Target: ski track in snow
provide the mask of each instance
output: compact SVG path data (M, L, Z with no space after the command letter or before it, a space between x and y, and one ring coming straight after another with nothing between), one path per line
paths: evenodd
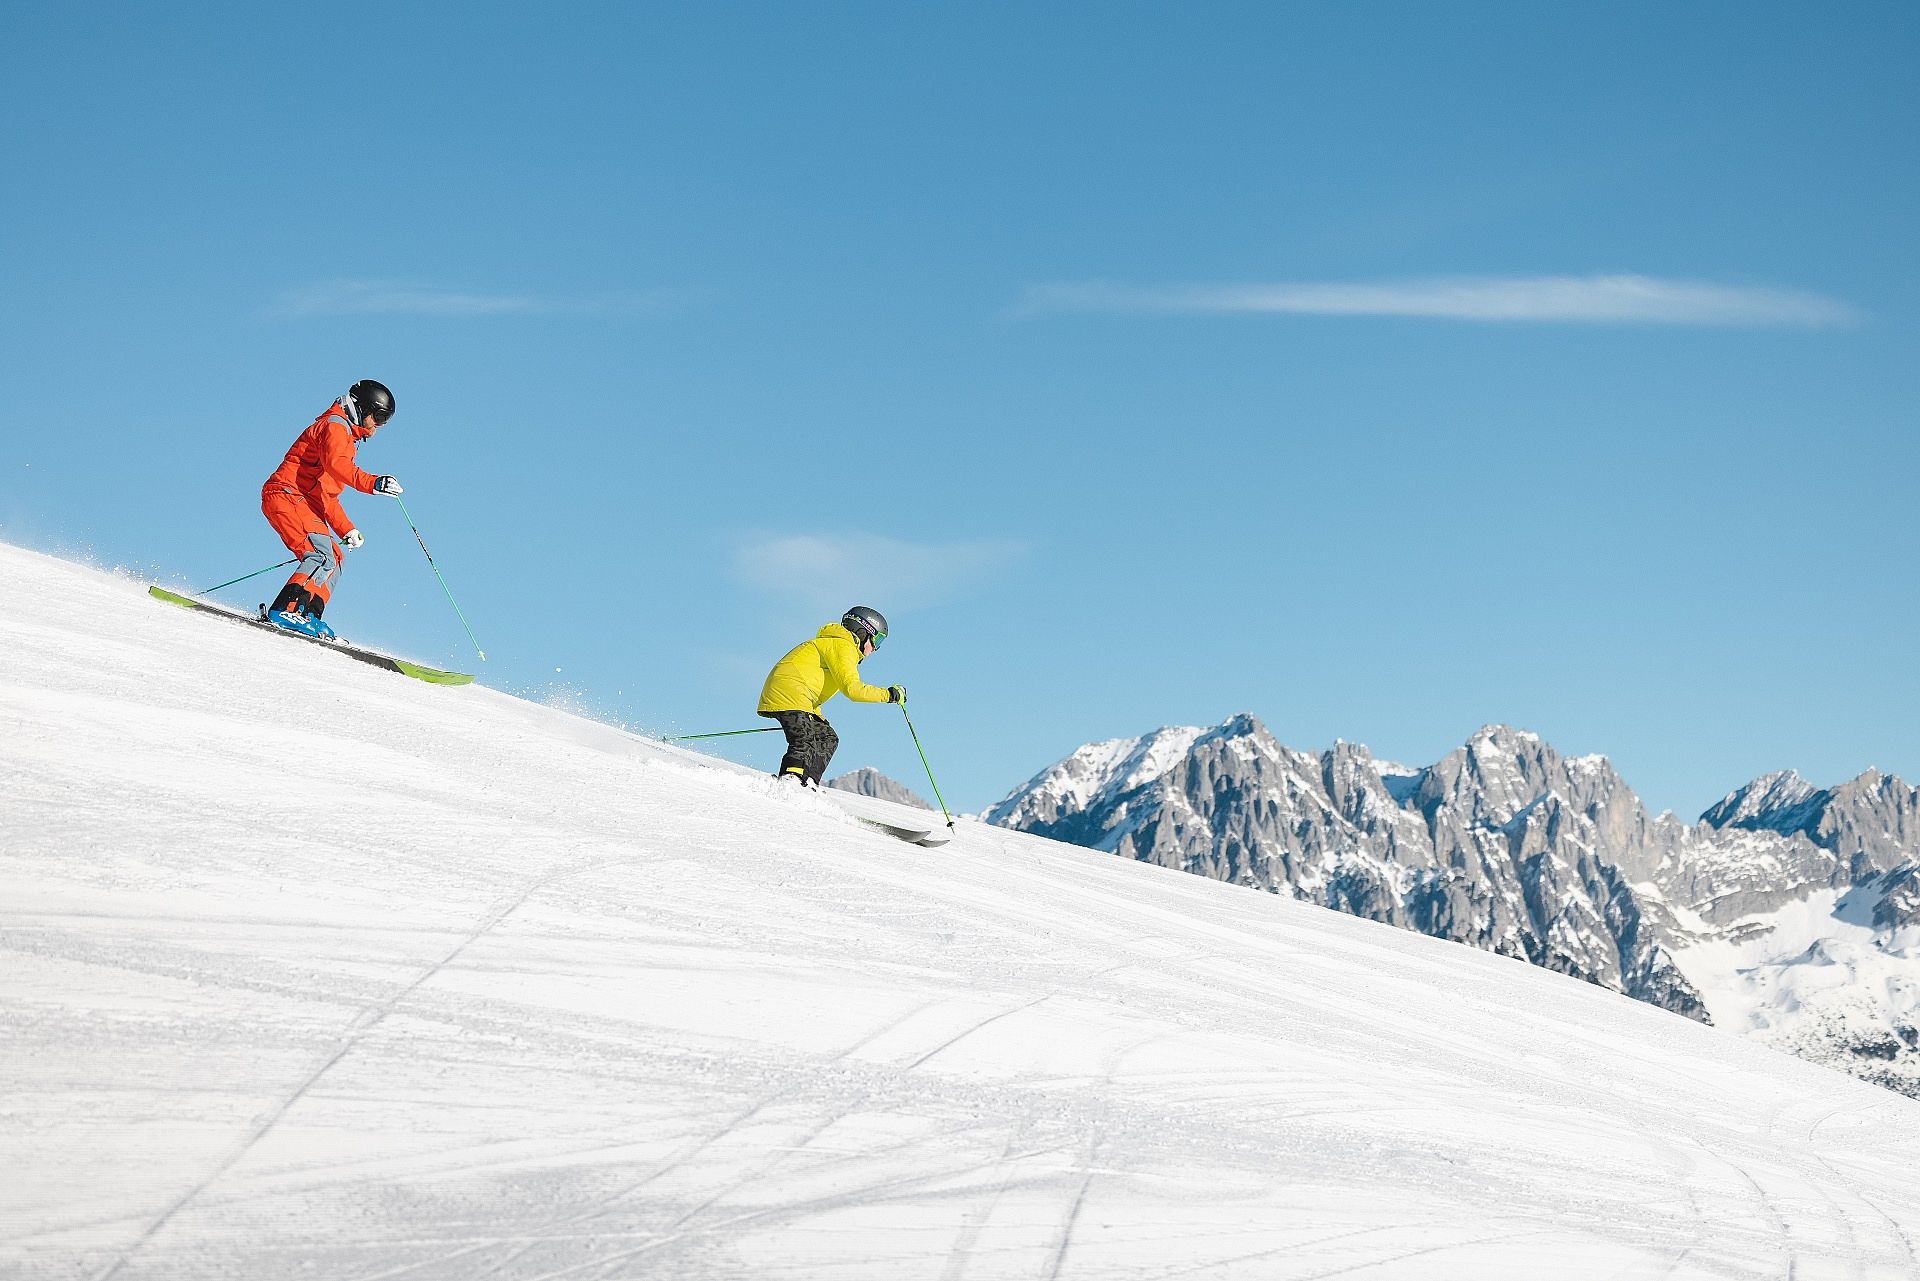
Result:
M1149 1278L1920 1278L1920 1104L1525 964L1201 879L963 821L952 845L924 850L857 826L827 798L783 795L754 774L478 687L439 689L147 600L144 585L0 545L0 1191L0 1278L322 1278L344 1281L612 1281L638 1277L970 1281L1145 1281Z

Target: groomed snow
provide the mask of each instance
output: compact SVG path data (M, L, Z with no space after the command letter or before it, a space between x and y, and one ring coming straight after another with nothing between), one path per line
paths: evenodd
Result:
M482 688L433 688L302 645L152 603L141 584L0 545L0 1277L456 1279L819 1278L841 1281L1207 1278L1910 1278L1920 1271L1920 1104L1528 965L1232 886L967 822L944 850L922 850L855 826L825 798L783 796L747 774Z

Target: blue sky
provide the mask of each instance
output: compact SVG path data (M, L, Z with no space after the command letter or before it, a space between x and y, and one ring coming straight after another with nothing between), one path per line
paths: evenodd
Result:
M1651 805L1691 815L1756 773L1789 766L1829 784L1871 765L1920 779L1915 526L1920 11L1909 5L561 5L94 8L21 2L6 7L0 223L0 538L203 586L280 559L257 490L295 434L356 377L387 381L401 409L361 461L406 483L408 504L488 654L482 679L663 734L748 727L762 674L785 648L856 600L888 612L894 632L868 676L903 683L949 802L975 810L1082 742L1252 711L1296 747L1349 739L1425 764L1490 720L1530 727L1569 753L1606 752ZM473 653L393 503L347 495L365 533L329 616L345 635L461 666ZM835 703L841 758L925 783L897 712ZM727 750L772 767L773 734Z

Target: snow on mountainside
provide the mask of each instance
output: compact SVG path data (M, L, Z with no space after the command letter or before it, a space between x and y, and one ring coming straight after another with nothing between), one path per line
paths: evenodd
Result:
M1903 1277L1920 1268L1920 1104L1545 971L1309 906L970 822L937 853L856 826L828 795L782 794L768 778L482 688L436 689L266 634L155 605L136 583L0 545L0 1180L0 1276L39 1278L664 1278L1131 1281L1145 1277L1594 1278Z
M988 822L1011 827L1050 823L1088 809L1096 796L1127 791L1160 775L1184 756L1204 731L1170 727L1138 739L1113 740L1084 746L1042 774L1043 786L1031 786L988 815ZM1006 821L1017 799L1022 823Z
M1767 1042L1920 1097L1920 948L1920 845L1920 791L1872 770L1837 788L1818 790L1791 772L1769 775L1731 794L1694 825L1650 814L1603 756L1562 757L1533 733L1489 725L1437 764L1420 770L1375 762L1364 747L1343 743L1316 755L1282 746L1257 720L1243 714L1213 729L1171 729L1087 747L1038 775L987 813L993 823L1292 897L1543 965L1703 1021L1725 1022ZM1132 762L1103 774L1089 762Z
M1772 1046L1920 1098L1920 964L1920 925L1887 928L1885 904L1910 873L1874 877L1849 890L1822 890L1755 923L1765 928L1729 932L1679 951L1677 963L1707 991L1716 1022Z

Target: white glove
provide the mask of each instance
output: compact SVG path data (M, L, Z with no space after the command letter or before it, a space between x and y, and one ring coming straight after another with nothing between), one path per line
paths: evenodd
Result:
M350 550L357 549L362 546L365 540L360 531L356 528L349 531L339 539L345 549Z
M398 496L404 492L399 482L391 475L377 476L373 493L388 496Z

